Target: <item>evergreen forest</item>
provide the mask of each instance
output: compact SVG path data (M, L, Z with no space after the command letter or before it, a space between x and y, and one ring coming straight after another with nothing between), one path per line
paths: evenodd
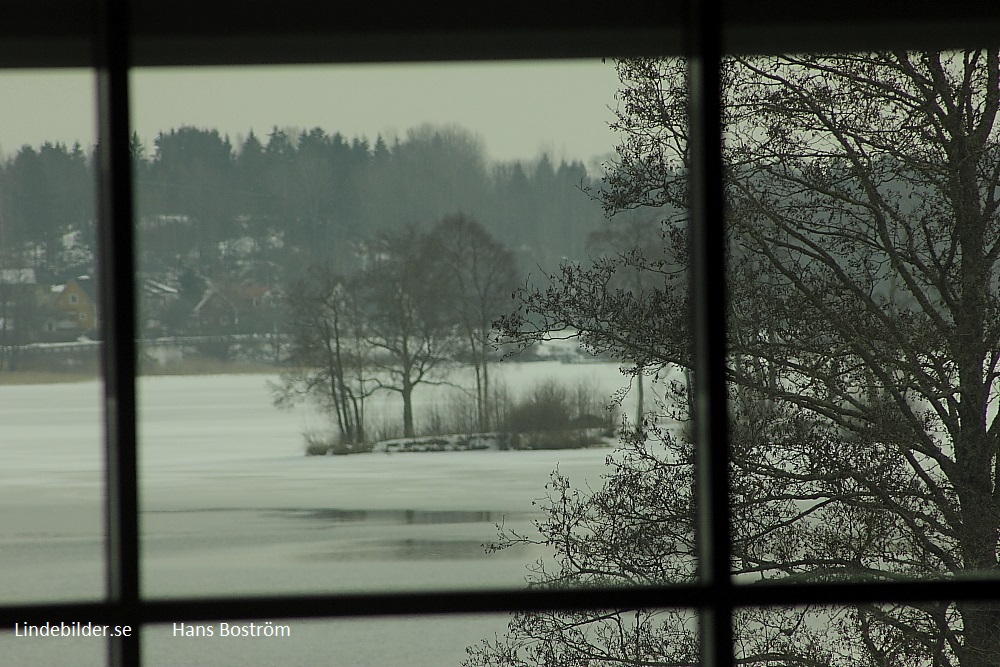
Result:
M191 312L212 292L279 296L313 266L345 273L357 271L367 241L379 234L410 227L428 229L448 215L470 215L513 254L521 275L554 268L561 260L586 257L588 235L600 227L605 215L593 189L600 189L601 174L591 174L581 161L552 161L548 156L502 163L489 160L483 141L462 127L424 125L391 139L342 136L319 128L304 130L274 128L264 136L251 131L235 140L212 129L185 126L161 132L149 146L133 135L137 277L143 311L138 333L145 336L214 334ZM29 280L38 293L95 272L95 147L44 142L38 148L26 145L0 163L0 285L6 291L24 291ZM32 314L8 312L2 328L9 345L58 339L39 305ZM15 310L25 311L24 298L9 300Z

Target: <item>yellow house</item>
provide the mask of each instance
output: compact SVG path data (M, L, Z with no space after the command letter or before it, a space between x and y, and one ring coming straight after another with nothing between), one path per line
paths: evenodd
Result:
M97 330L99 323L96 296L93 279L89 276L82 276L70 280L66 283L56 299L55 306L64 316L60 328L70 329L74 328L84 331Z

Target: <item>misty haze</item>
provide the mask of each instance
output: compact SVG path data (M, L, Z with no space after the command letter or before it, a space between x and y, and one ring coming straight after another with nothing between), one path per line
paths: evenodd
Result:
M139 426L143 593L153 597L523 587L530 563L552 553L541 545L491 551L499 526L528 533L553 470L597 488L621 426L622 411L635 412L634 397L613 405L612 396L630 384L613 357L593 358L572 341L495 349L492 321L516 310L515 291L565 262L607 252L596 234L607 225L596 192L603 176L579 160L543 154L505 162L491 160L483 137L460 126L420 124L396 136L343 136L334 129L278 127L230 137L210 127L167 127L148 145L133 137L140 337ZM96 277L94 148L40 139L7 156L0 172L0 407L4 423L3 560L5 602L99 598L103 593L103 478L99 285ZM345 664L458 665L468 645L506 629L506 616L366 622L294 623L294 646L257 646L246 658L259 664L312 664L318 654ZM177 644L166 627L145 632L149 664L232 660L233 646ZM59 646L9 644L13 664L101 664L104 649L69 639Z
M962 586L968 599L886 603L869 583L922 583L992 577L1000 570L1000 166L1000 50L726 57L719 110L725 126L717 233L703 247L726 264L710 303L725 317L725 345L690 316L689 263L704 268L690 249L689 69L682 59L648 58L615 61L620 89L607 99L616 151L601 163L555 151L496 161L489 154L490 123L459 125L447 109L458 93L438 95L443 114L372 134L310 124L229 130L184 120L131 143L135 209L143 594L151 597L258 593L655 586L700 583L698 524L713 503L727 503L729 539L716 534L732 578L759 606L728 609L712 587L700 589L705 612L732 612L733 654L739 664L832 667L995 667L1000 650L1000 607ZM95 283L93 147L41 140L5 157L0 174L0 376L6 459L0 558L4 599L87 599L101 593L100 285ZM703 655L692 609L555 609L496 616L304 622L290 643L223 643L206 628L150 627L143 645L154 665L219 658L246 663L462 664L466 667L695 665ZM8 631L1 639L18 663L88 664L66 644L16 643ZM694 492L702 450L725 445L730 481L707 498ZM692 417L724 393L727 442L705 442ZM692 338L709 342L727 386L698 388ZM851 587L854 604L817 605L829 583ZM559 77L537 102L539 112L560 108ZM768 586L792 592L785 607L771 601ZM498 123L532 106L496 107Z

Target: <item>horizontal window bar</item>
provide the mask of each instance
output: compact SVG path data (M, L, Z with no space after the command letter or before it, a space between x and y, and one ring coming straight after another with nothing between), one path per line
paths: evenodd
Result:
M0 628L12 628L14 623L83 622L136 625L180 620L203 621L226 619L283 618L323 618L377 616L484 613L605 608L700 608L724 603L736 607L936 601L989 600L1000 598L1000 579L970 579L959 580L882 582L839 584L761 584L714 589L696 585L599 589L452 592L215 598L146 601L133 608L104 603L37 604L0 607Z
M591 7L584 11L568 11L560 5L499 6L493 14L476 5L401 6L367 2L320 17L309 0L289 0L278 5L261 4L251 7L233 0L133 0L134 66L196 65L562 57L683 53L683 20L679 4L630 1ZM729 0L724 4L723 47L730 53L845 51L876 49L941 49L995 45L1000 38L1000 6L966 6L863 2L805 3L782 0L761 6ZM7 0L0 32L0 67L60 67L93 65L94 0Z

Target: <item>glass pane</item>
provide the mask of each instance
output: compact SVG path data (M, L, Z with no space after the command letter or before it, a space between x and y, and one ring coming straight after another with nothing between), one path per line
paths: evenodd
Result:
M613 170L634 168L632 161L613 167L616 67L610 62L559 62L134 72L134 109L141 345L140 414L144 592L154 595L522 586L539 557L582 583L681 581L693 571L688 546L673 545L685 562L663 566L647 544L639 570L620 560L614 531L636 484L652 496L666 479L690 497L687 481L641 447L613 456L634 461L605 493L600 491L626 415L633 440L638 402L655 405L679 377L650 362L642 382L634 378L637 356L614 345L613 330L636 303L662 309L647 281L635 288L632 265L621 267L603 296L623 296L617 312L561 313L552 290L599 289L606 258L634 258L638 247L677 284L679 267L665 264L655 245L661 231L679 225L650 208L608 223L598 194ZM571 523L568 508L589 512L609 569L598 578L572 565L576 555L597 547L581 530L567 554L558 552ZM690 542L690 522L682 511L662 539ZM635 524L636 541L662 519L651 515ZM511 314L498 352L494 321ZM594 291L592 308L602 308L602 294ZM632 320L629 335L648 333Z
M729 194L731 249L729 272L733 419L735 571L744 582L763 578L830 581L910 577L931 579L997 571L997 388L1000 221L993 201L1000 177L997 166L996 52L971 51L960 53L899 53L733 59L729 70L728 157L735 166Z
M52 72L4 72L0 77L0 96L4 101L4 122L0 134L4 151L0 158L0 422L4 427L0 445L0 506L5 510L0 527L0 602L95 598L104 594L103 535L103 435L102 386L99 367L98 292L95 282L95 200L93 78L87 71Z
M57 633L67 632L66 637L59 634L52 636L53 623L32 626L18 623L15 628L5 627L0 634L0 652L4 657L4 665L11 667L36 667L40 665L58 665L68 667L102 667L106 665L108 649L106 640L100 637L80 636L80 627L69 624L60 625L58 621L54 625Z
M738 661L761 664L820 664L832 667L852 667L856 665L881 665L927 667L989 664L998 648L995 620L981 621L996 618L997 603L990 601L959 605L948 602L931 602L914 605L887 604L838 607L826 606L750 609L738 611L734 618Z
M237 664L247 666L283 664L292 667L306 667L317 664L339 664L361 667L437 667L441 665L560 664L614 665L623 664L697 664L697 648L694 615L688 612L631 612L591 614L589 624L582 614L563 616L549 614L519 615L512 619L504 615L431 616L408 618L381 618L317 621L264 619L252 621L182 623L146 628L143 633L143 665L207 664L218 665ZM513 655L528 662L511 662ZM529 629L542 635L528 636Z
M468 659L462 664L468 667L487 667L497 665L585 665L597 667L611 667L615 665L696 665L700 663L700 647L697 629L697 615L689 610L596 610L577 612L542 612L517 614L509 622L507 632L482 641L468 649Z

